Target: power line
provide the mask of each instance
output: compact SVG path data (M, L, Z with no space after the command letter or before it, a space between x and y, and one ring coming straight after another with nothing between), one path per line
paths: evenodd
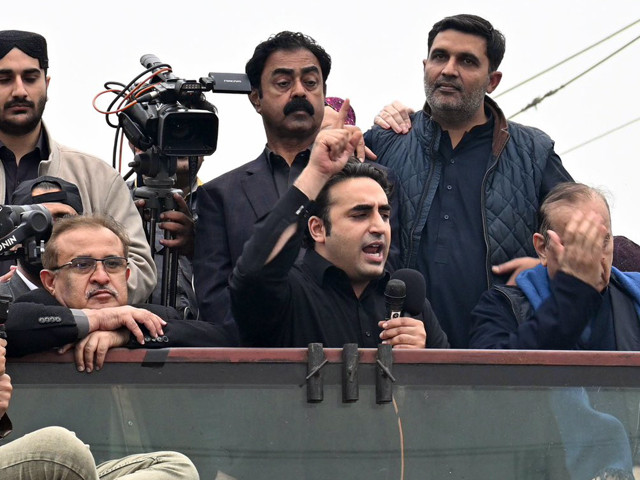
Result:
M526 106L516 113L510 116L509 119L513 118L531 108L538 105L545 99L551 96L588 73L622 51L623 50L635 42L640 39L639 35L629 42L595 64L590 67L586 70L574 77L564 84L557 88L546 93L542 96L534 99Z
M564 155L602 138L608 135L624 128L636 122L640 121L640 116L626 123L599 135L588 140L565 151L559 154Z
M510 92L520 87L541 76L558 67L608 40L640 22L640 18L630 24L620 29L604 38L557 63L511 87L497 95L493 98L497 98Z

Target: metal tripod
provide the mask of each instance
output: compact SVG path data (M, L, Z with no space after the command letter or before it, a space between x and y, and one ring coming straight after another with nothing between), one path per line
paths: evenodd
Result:
M144 186L135 188L133 198L146 200L142 218L144 227L156 265L159 263L156 259L157 254L156 241L159 230L158 225L160 214L166 210L176 210L176 203L173 197L175 193L182 194L181 190L173 188L175 181L171 175L175 172L175 157L169 157L153 152L136 155L133 165L134 170L144 172L150 170L144 165L153 165L156 169L151 173L155 176L144 176ZM161 286L160 299L156 299L151 296L148 302L172 307L176 306L178 271L178 253L172 248L164 247L162 255ZM171 232L164 230L164 239L173 239Z

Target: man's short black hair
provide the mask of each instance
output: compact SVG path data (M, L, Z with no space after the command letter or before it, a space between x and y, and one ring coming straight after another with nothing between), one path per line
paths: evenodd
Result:
M313 38L300 32L282 31L259 44L255 49L253 56L246 64L245 71L249 78L252 89L257 89L260 95L262 95L262 91L260 82L262 73L267 60L271 54L277 51L293 51L301 49L305 49L309 51L317 58L321 68L324 87L331 69L331 57Z
M489 60L490 72L493 72L497 70L504 56L506 46L505 43L505 38L501 32L493 28L492 24L488 21L478 16L469 14L461 14L453 16L447 17L434 24L428 36L428 48L430 52L434 40L438 33L447 30L454 30L482 37L486 40L487 48L486 54Z
M377 182L382 188L388 199L391 197L393 186L389 181L388 177L385 171L375 164L369 163L364 163L352 156L341 171L332 176L322 188L314 202L313 206L310 210L309 215L319 217L323 222L327 236L331 234L331 224L329 212L331 206L330 191L332 187L343 181L354 178L370 178ZM315 243L307 227L304 239L304 246L307 248L313 248Z

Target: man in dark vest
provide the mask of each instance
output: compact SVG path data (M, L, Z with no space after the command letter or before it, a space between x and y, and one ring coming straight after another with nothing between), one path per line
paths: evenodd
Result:
M537 226L536 211L549 190L558 183L571 180L553 148L553 141L542 131L507 121L497 104L487 95L495 90L503 75L497 70L505 52L504 36L487 21L477 16L464 14L445 18L434 25L428 37L428 57L423 61L426 102L423 109L411 117L411 131L400 133L377 126L365 134L366 143L378 157L378 161L392 170L399 180L401 266L420 270L426 278L428 296L453 348L467 348L470 322L470 312L482 293L494 284L502 284L521 271L538 264L530 239ZM384 119L391 120L389 112L380 112Z

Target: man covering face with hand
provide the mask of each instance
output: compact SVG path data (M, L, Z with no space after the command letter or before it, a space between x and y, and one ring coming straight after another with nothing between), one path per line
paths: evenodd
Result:
M471 348L532 349L624 350L640 351L640 272L622 272L612 267L613 241L609 208L605 198L600 192L585 185L576 183L562 183L551 191L540 208L540 227L533 237L533 242L541 262L540 266L522 273L516 278L516 286L495 286L484 294L472 313L473 325L470 338Z

